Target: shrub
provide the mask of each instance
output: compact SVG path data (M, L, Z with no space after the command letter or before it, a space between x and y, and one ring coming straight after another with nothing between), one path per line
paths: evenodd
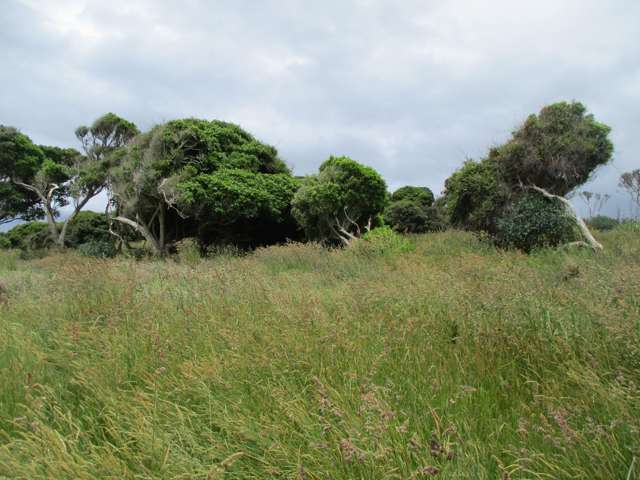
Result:
M603 231L611 230L618 226L620 223L617 219L603 215L599 215L591 218L587 222L590 228Z
M76 248L83 244L94 242L101 242L114 243L115 237L109 233L109 226L105 215L103 214L91 211L83 211L78 213L76 217L69 224L65 240L65 244L69 247Z
M10 248L25 250L39 250L49 248L53 243L48 232L48 228L46 222L28 222L14 227L5 233L5 237L10 243Z
M386 209L384 215L385 223L398 232L405 233L422 233L436 231L440 231L445 229L445 221L441 218L437 209L432 206L425 207L416 202L409 200L400 200L402 201L392 202Z
M550 199L536 193L527 193L514 203L505 216L498 220L497 224L496 241L500 246L516 248L528 252L537 248L555 246L577 239L575 221L566 212L563 205L555 199Z
M431 206L434 202L434 196L432 191L428 187L404 186L395 191L391 196L391 202L408 201L419 204L420 206L427 207Z
M457 171L452 174L445 182L445 199L450 223L454 226L468 230L475 231L484 230L494 234L496 218L499 218L509 196L509 191L502 180L497 166L494 160L487 158L478 162L469 160Z
M293 216L304 230L308 239L323 241L340 240L340 227L348 230L361 231L369 221L375 222L384 209L387 195L386 184L378 172L347 157L336 157L332 156L320 166L318 175L307 178L293 198L292 207Z
M408 238L398 234L388 226L384 226L375 228L368 232L360 239L353 244L352 251L357 254L361 254L369 256L391 256L412 251L415 249L414 243Z
M0 249L10 249L11 247L11 243L10 241L4 233L0 233Z
M77 247L78 252L84 256L100 258L113 258L117 253L113 242L99 240L87 242L82 244Z

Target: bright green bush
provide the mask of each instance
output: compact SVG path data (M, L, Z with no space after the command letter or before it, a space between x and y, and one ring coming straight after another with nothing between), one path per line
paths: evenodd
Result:
M293 198L292 207L293 216L304 230L308 239L323 241L332 241L339 240L339 226L356 231L362 231L370 221L374 224L384 209L387 197L386 184L378 172L347 157L336 157L332 156L320 166L319 173L306 179Z
M430 207L434 202L434 194L428 187L405 186L395 191L390 198L391 202L408 201L419 204L424 207Z
M497 221L496 241L500 246L515 248L528 252L538 248L556 246L577 239L575 220L566 213L565 208L558 200L547 198L537 193L527 193L514 203L502 218Z
M445 182L445 197L450 223L456 227L473 231L479 231L483 230L491 233L495 233L496 219L500 216L509 196L509 190L502 180L497 165L490 157L477 162L469 160L457 171L452 174Z
M52 246L53 242L48 233L48 228L46 222L29 222L15 226L5 234L5 238L10 242L10 248L25 250L36 250L45 249Z
M415 249L414 243L408 238L399 234L388 226L384 226L373 229L364 234L362 238L356 241L353 245L353 251L358 254L362 254L370 256L392 256L412 251Z

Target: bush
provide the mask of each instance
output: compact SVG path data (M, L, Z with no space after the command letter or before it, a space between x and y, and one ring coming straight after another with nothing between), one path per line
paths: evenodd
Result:
M411 200L400 200L402 201L392 202L386 209L384 215L385 223L398 232L405 233L423 233L427 232L440 231L446 228L444 219L441 218L437 209L431 206L425 207Z
M68 247L77 248L83 244L94 242L101 242L114 243L115 237L109 233L109 227L106 215L91 211L83 211L78 213L76 217L69 224L65 239L65 243Z
M321 164L318 175L307 177L295 195L292 202L292 214L305 232L307 239L325 242L339 240L338 227L342 225L353 230L363 230L370 220L375 223L385 207L387 196L386 184L378 172L347 157L331 157ZM359 227L355 228L354 223Z
M500 217L509 196L509 190L502 180L496 162L489 157L478 162L469 160L457 171L452 174L445 182L445 200L450 223L454 226L468 230L475 231L483 230L494 234L496 227L496 219Z
M116 253L116 249L113 243L105 241L99 240L87 242L82 244L77 247L78 252L82 255L90 257L103 258L111 258L115 257Z
M360 239L354 243L352 251L358 254L363 254L369 256L391 256L412 251L415 249L414 243L406 237L400 235L387 226L375 228L368 232Z
M46 222L28 222L14 227L3 235L10 242L10 248L20 249L24 251L29 250L39 250L49 248L53 243L48 232L48 228Z
M563 205L557 199L550 199L536 193L527 193L517 200L501 219L497 220L496 242L501 246L509 248L515 248L528 252L541 247L550 247L576 240L577 236L575 221L566 212Z
M8 249L12 248L10 240L7 238L6 234L2 233L0 233L0 249Z
M618 226L620 223L617 219L603 215L599 215L591 218L587 222L589 227L598 230L602 231L606 231L611 230Z
M430 207L434 202L434 196L432 191L426 187L404 186L395 191L391 196L391 202L407 201L411 201L412 203L416 203L424 207Z

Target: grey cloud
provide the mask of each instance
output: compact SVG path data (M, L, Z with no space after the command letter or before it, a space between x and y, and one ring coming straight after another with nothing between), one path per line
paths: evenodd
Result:
M20 128L42 144L74 145L73 129L110 110L135 121L142 128L177 117L190 116L225 119L239 123L265 141L274 144L298 174L311 173L330 154L345 154L379 169L392 189L405 184L423 184L440 193L446 177L468 157L482 156L492 144L502 142L525 117L551 101L576 99L585 102L600 120L612 126L617 155L612 166L604 167L587 189L615 194L619 172L638 167L640 101L640 4L629 0L579 0L526 2L418 1L395 2L379 0L309 2L289 0L220 2L198 1L98 1L6 0L0 18L0 58L1 62L0 121ZM623 196L609 204L609 213L626 206Z

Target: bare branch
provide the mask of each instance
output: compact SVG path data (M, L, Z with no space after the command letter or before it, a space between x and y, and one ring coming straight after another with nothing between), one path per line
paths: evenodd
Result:
M595 250L602 250L603 247L593 236L585 223L576 212L571 203L566 198L556 195L550 193L546 190L531 184L530 188L540 193L548 198L555 198L562 202L568 214L573 217L582 234L591 248Z

